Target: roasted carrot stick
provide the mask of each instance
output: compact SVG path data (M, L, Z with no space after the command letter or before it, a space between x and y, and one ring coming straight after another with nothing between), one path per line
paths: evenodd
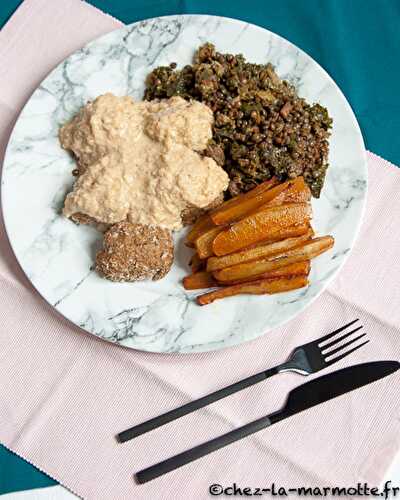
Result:
M285 278L290 278L294 276L303 276L307 277L310 274L311 264L309 260L307 261L299 262L292 264L287 265L275 270L267 272L257 276L256 280L262 279ZM255 280L254 276L240 280L224 282L220 282L226 285L233 285Z
M300 236L292 238L288 238L280 241L270 243L260 244L253 248L243 250L239 252L219 257L218 256L210 257L207 262L207 270L211 272L214 271L242 263L266 257L286 251L299 245L311 238L313 234L311 227L306 233Z
M279 194L266 204L266 206L271 206L290 203L308 203L311 199L311 192L308 186L304 181L303 177L298 177L292 181L288 188L281 192Z
M265 181L257 186L253 189L245 193L240 194L231 199L224 202L216 208L210 212L210 215L215 215L226 210L227 208L232 207L243 202L243 201L254 197L270 189L279 183L278 178L274 177L269 180Z
M195 241L195 247L200 259L205 259L213 255L213 242L215 238L220 232L224 230L224 228L219 226L215 226L210 229L204 233L199 236Z
M284 278L257 280L250 282L226 287L204 294L196 298L198 305L206 305L223 298L241 294L254 294L258 295L267 294L272 294L284 292L304 287L308 284L307 278L303 276L296 276L292 278Z
M295 181L290 180L263 191L254 192L258 189L256 188L243 195L238 197L233 204L218 207L216 211L210 215L213 222L217 225L224 225L239 220L248 214L253 212L257 209L266 204L288 189Z
M294 263L309 260L330 249L334 243L333 237L329 236L317 238L304 243L296 248L291 249L283 253L274 255L266 258L237 265L220 270L213 273L214 277L220 282L242 280L247 278L256 277L267 272L275 270Z
M213 253L218 256L226 255L242 249L266 239L274 234L295 225L303 224L307 224L311 216L311 205L304 203L293 203L270 207L249 216L233 224L233 225L216 236L213 245Z
M296 225L282 229L283 228L278 228L274 231L270 233L267 238L256 243L254 246L260 246L266 243L271 242L275 242L290 238L298 237L303 235L308 234L311 227L309 221L307 223Z
M194 247L194 242L199 236L207 231L213 227L215 227L215 225L212 221L209 215L206 214L200 217L193 226L187 235L185 244L190 247Z
M213 278L212 274L205 271L200 271L188 276L183 279L183 285L186 290L190 290L208 288L218 286L218 284L214 278Z
M206 264L206 261L201 259L200 258L196 252L191 258L189 262L189 266L191 267L192 273L196 273L196 272L204 269Z

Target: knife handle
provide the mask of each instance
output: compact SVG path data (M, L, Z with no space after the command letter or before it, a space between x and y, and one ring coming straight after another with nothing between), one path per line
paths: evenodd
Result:
M242 390L266 379L278 373L278 368L272 368L251 376L214 392L154 418L121 432L117 436L118 441L122 443L162 426L183 416L193 412L210 404Z
M136 474L136 479L139 484L143 484L180 467L198 459L228 445L238 440L242 439L271 425L275 422L269 416L265 416L216 438L179 454L159 463L142 470Z

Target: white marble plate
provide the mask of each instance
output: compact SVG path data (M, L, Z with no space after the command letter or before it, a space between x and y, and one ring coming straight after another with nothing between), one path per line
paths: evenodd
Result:
M2 199L7 232L18 261L39 293L63 315L80 327L102 338L141 350L160 352L189 352L219 349L253 339L294 317L318 296L342 266L352 246L361 222L366 194L367 178L366 158L362 137L352 110L338 87L322 68L306 54L284 39L259 27L231 19L202 16L173 16L142 21L112 32L92 42L66 59L46 78L33 94L20 116L10 139L4 163L2 182ZM155 283L119 284L101 279L91 268L101 238L93 228L75 225L60 215L65 194L71 189L73 161L60 147L57 136L59 126L69 119L86 102L107 91L120 95L130 94L137 99L142 99L144 78L152 68L175 61L180 65L190 63L194 50L205 41L212 41L221 52L243 53L249 61L260 63L273 62L280 76L295 84L301 96L327 107L334 120L328 175L321 199L313 201L315 229L322 234L332 234L336 240L335 248L312 263L311 286L304 290L273 296L241 296L220 301L205 307L198 307L193 300L195 294L186 292L181 285L189 254L182 244L182 234L176 235L176 262L167 278Z

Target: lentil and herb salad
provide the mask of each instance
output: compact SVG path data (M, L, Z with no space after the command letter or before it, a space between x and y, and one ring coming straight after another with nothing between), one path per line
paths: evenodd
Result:
M175 62L155 69L147 76L145 100L167 98L178 95L186 99L196 99L208 105L214 113L213 137L204 152L227 171L230 178L229 191L231 196L250 190L260 183L276 175L281 181L302 175L309 186L314 197L320 196L328 166L329 138L332 121L326 108L318 104L309 104L297 95L295 88L286 81L279 78L270 63L263 65L248 63L242 55L220 54L211 43L206 43L196 51L193 64L177 71Z

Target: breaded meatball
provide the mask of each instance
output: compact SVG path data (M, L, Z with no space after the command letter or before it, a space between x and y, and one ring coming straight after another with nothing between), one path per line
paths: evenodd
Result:
M172 266L174 250L171 232L167 229L124 221L113 225L104 235L103 249L96 254L96 270L107 279L114 281L120 281L159 280L167 274Z

